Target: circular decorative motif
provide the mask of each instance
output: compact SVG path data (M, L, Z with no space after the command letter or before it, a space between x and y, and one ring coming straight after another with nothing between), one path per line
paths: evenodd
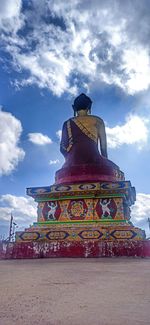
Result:
M76 217L77 216L79 215L82 216L84 215L83 203L81 202L74 202L72 205L71 210L71 214Z
M76 201L71 201L68 208L68 212L70 216L71 219L76 220L84 219L86 215L87 211L87 207L84 201L82 200L74 200Z

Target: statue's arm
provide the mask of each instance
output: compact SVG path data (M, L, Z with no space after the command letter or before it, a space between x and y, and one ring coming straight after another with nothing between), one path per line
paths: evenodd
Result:
M65 143L66 128L66 121L63 125L61 138L60 145L60 151L64 157L66 156Z
M60 151L63 155L65 158L67 154L66 146L67 138L67 127L66 122L63 124L62 133L60 145Z
M105 127L104 123L102 119L100 119L99 122L99 133L98 131L99 135L100 147L102 156L106 157L106 158L108 157L107 150L107 143L106 136Z

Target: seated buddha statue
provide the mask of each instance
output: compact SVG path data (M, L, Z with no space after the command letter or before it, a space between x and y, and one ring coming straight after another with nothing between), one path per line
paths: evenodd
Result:
M73 108L74 112L74 117L66 121L63 126L62 132L62 136L60 146L60 150L63 155L65 159L65 163L60 170L56 172L56 184L60 184L83 181L115 181L124 179L123 173L120 170L118 166L108 159L107 150L107 143L106 139L105 126L103 120L99 117L91 115L91 108L92 102L90 98L83 93L74 100Z

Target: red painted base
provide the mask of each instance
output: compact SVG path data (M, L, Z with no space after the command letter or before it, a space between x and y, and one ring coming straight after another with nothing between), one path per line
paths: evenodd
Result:
M143 257L150 257L150 240L136 241L131 241L127 240L125 241L103 241L97 242L93 241L71 242L64 242L60 241L48 243L33 242L23 243L0 243L0 259L28 259L41 258L64 257L115 257L119 256Z
M115 164L108 160L105 161L107 161L106 165L95 165L93 164L89 165L83 164L85 165L79 165L62 168L56 172L55 177L55 184L65 184L72 183L85 182L112 181L112 182L117 181L124 180L124 175Z

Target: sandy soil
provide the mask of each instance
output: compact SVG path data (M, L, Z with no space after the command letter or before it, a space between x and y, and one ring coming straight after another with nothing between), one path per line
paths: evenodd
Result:
M150 259L114 258L100 258L98 259L51 259L29 260L16 260L0 261L0 325L40 325L124 325L150 325Z

